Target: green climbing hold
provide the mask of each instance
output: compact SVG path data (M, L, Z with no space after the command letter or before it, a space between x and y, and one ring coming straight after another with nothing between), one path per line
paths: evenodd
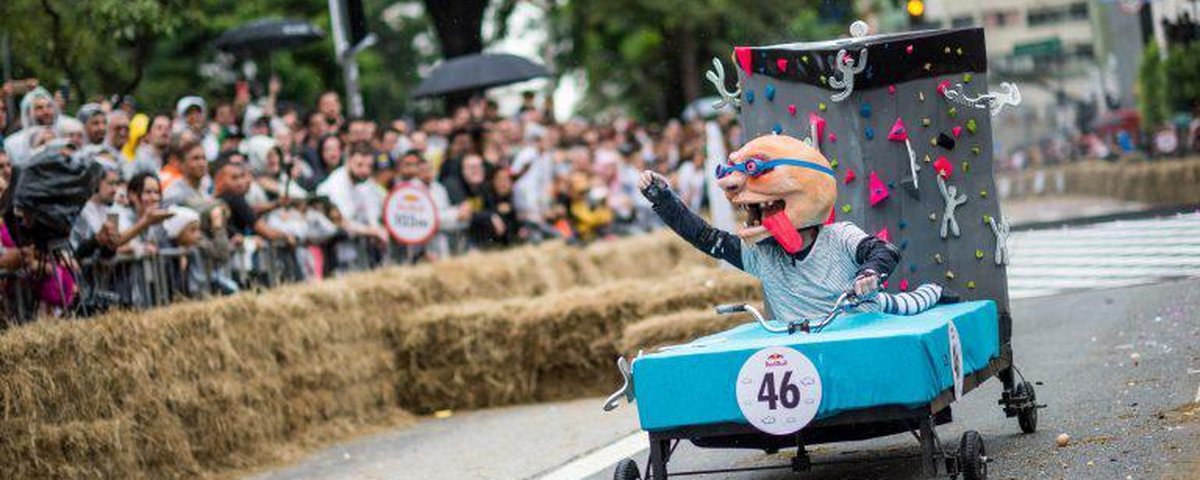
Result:
M955 273L951 270L947 270L945 276L948 280L952 280L955 279Z
M826 77L823 75L822 74L819 78L820 81L822 85L826 84L827 82Z
M964 174L969 173L970 166L970 162L964 161L962 163L962 167L961 169Z
M977 156L981 154L981 147L977 145L971 147L971 152L972 154Z
M988 196L988 191L986 190L982 190L979 192L979 196L982 198L987 198Z
M938 146L937 139L936 137L930 139L930 145L935 147Z
M966 124L966 129L967 129L969 133L974 134L977 132L977 124L975 120L976 119L969 119Z
M847 214L852 212L852 206L849 204L844 204L841 208L842 212Z
M980 249L976 249L975 252L975 258L978 259L983 259L984 257L984 251Z
M982 216L982 220L984 224L989 224L991 221L992 217L990 215L986 215L986 214Z
M947 115L951 118L956 118L958 112L956 107L952 107L947 111Z
M806 54L801 57L801 61L806 64L809 63L809 58Z
M923 159L924 163L928 164L931 163L931 159L930 155L926 154Z
M962 48L963 47L958 47L956 50L957 55L963 55L964 51Z
M832 168L838 168L838 162L836 158L831 157L829 160L831 169Z
M948 46L946 47L944 47L944 52L945 54L949 54L951 52L951 48Z
M969 281L966 283L966 287L971 290L974 290L976 287L976 285L974 281L972 280L973 281Z
M966 83L970 83L973 77L972 74L968 73L964 73L963 78L963 82Z
M826 111L827 107L825 103L822 102L818 104L818 107L819 111Z

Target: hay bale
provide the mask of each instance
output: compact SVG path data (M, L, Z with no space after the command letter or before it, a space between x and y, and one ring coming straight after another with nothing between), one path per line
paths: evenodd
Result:
M717 314L712 307L686 310L650 317L627 326L622 335L621 351L628 355L633 355L642 350L649 351L659 347L686 343L697 338L717 333L739 325L754 321L750 315L744 313L725 315Z

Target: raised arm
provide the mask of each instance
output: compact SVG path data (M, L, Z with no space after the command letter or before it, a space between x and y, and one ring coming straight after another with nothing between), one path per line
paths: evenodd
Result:
M723 260L739 269L743 269L740 238L732 234L713 227L698 215L688 209L669 187L665 179L649 170L642 173L639 183L639 188L644 196L653 204L653 210L675 233L701 251L715 258Z

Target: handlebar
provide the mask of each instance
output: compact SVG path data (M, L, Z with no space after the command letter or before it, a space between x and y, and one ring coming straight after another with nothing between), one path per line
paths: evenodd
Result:
M716 312L723 315L733 313L743 312L747 311L751 313L762 328L772 333L788 333L790 329L786 326L774 326L762 316L758 309L751 305L747 304L726 304L716 307Z

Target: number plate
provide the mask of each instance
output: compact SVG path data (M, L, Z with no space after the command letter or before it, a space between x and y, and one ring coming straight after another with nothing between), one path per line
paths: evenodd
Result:
M763 432L775 435L784 435L796 432L813 420L820 406L822 391L820 376L812 362L802 353L792 348L776 346L760 350L746 360L739 373L736 388L737 401L743 415L749 423Z

